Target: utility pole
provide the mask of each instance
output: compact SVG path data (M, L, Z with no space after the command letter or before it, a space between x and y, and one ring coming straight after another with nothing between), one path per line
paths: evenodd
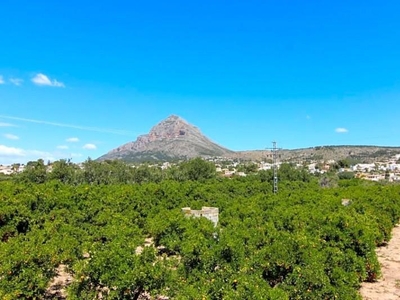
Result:
M273 190L274 194L277 194L278 192L278 151L282 148L277 148L277 142L274 141L272 142L273 146L272 148L266 148L272 151L273 163L273 185L274 183Z

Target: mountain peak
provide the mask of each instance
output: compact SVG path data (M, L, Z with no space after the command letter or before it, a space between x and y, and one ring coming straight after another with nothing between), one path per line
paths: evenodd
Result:
M192 135L202 135L200 131L194 126L190 124L180 117L175 115L172 115L167 118L163 120L153 127L150 131L148 135L150 141L160 140L165 139L173 139L186 137Z
M127 161L162 160L189 158L200 156L223 156L231 151L220 146L214 143L204 136L198 128L176 115L171 115L154 126L153 126L148 134L139 136L136 141L125 144L111 151L98 159L121 159Z
M183 120L180 116L173 114L171 114L171 115L167 117L164 121L172 121Z

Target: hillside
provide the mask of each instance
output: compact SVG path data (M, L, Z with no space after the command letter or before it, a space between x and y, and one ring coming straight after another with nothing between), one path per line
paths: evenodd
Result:
M222 147L212 141L203 135L199 129L178 116L172 115L162 121L153 127L148 134L139 136L136 141L130 142L115 149L100 157L99 160L114 159L120 159L127 162L138 161L165 161L179 159L186 159L201 156L226 156L232 154L232 151Z
M400 154L400 147L365 146L360 146L344 145L342 146L321 146L299 149L283 149L279 151L279 156L282 161L294 162L317 161L323 161L347 159L353 162L365 163L385 160L394 156ZM239 159L252 160L263 160L271 158L271 152L266 150L254 150L252 151L239 151L232 156Z

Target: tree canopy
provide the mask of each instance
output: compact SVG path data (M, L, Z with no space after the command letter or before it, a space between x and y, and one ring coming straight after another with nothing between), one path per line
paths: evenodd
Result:
M0 299L43 299L49 283L60 265L66 265L74 280L68 288L68 299L95 299L101 293L105 299L137 299L141 293L148 292L154 297L164 295L174 299L360 299L357 289L362 281L375 281L381 274L374 248L390 240L392 228L400 218L400 186L369 183L356 179L336 179L338 184L322 187L318 179L289 165L281 165L279 194L273 195L269 170L253 176L232 178L215 177L215 171L207 161L195 160L164 170L156 166L128 166L118 162L88 161L79 169L64 160L52 165L52 172L48 172L43 162L33 163L21 174L0 182ZM217 228L206 218L185 217L181 210L184 206L199 209L204 206L218 207L220 212ZM342 199L351 199L349 206L342 205Z

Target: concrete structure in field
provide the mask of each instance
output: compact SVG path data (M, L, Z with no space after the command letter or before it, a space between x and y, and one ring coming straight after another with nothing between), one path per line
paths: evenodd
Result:
M352 201L349 199L342 199L341 202L343 206L349 206L350 205Z
M213 207L204 207L203 206L201 210L193 210L189 207L184 207L186 208L182 208L182 212L188 217L204 217L213 222L215 228L217 226L219 219L219 208Z

